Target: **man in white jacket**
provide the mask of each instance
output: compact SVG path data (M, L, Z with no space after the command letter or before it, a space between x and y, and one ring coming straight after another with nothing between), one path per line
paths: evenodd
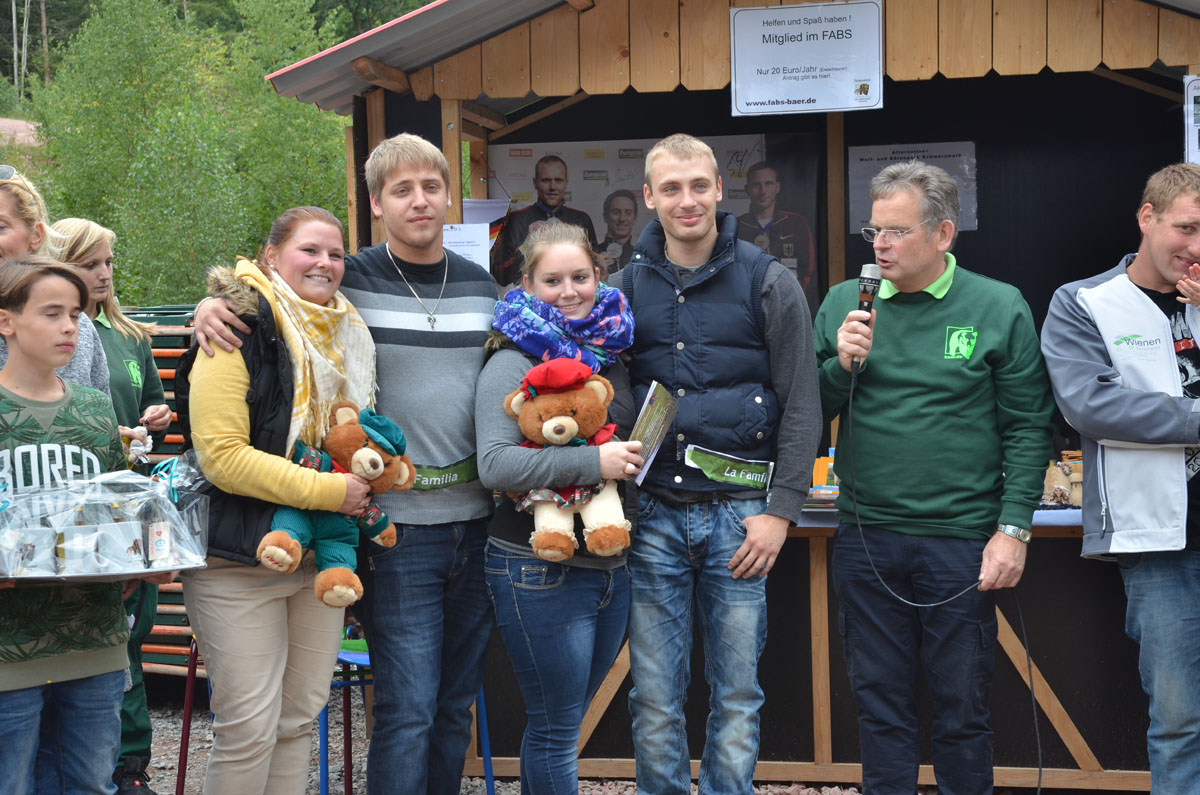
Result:
M1126 631L1140 646L1139 669L1151 705L1148 744L1153 793L1193 792L1200 777L1200 561L1200 450L1200 311L1185 302L1178 285L1200 261L1200 165L1180 163L1160 170L1148 180L1137 216L1142 235L1137 253L1126 255L1114 269L1057 289L1043 328L1042 347L1059 407L1082 438L1084 453L1083 555L1117 559L1127 595Z

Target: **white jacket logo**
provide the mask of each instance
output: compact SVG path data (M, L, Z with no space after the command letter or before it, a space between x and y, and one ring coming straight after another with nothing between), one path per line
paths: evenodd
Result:
M1157 339L1145 339L1139 334L1134 333L1122 336L1113 340L1112 345L1115 347L1122 347L1130 349L1153 349L1158 348L1161 344L1161 340Z

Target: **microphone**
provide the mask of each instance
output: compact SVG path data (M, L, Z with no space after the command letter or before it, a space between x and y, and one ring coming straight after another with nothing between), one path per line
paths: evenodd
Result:
M881 272L879 266L874 263L866 263L861 266L859 281L859 298L858 309L870 313L872 305L881 283ZM862 361L858 356L853 358L851 368L851 376L856 378Z

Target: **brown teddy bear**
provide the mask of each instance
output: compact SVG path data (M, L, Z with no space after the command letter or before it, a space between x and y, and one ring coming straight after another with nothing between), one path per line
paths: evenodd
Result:
M593 373L588 366L571 359L554 359L531 368L523 378L522 387L505 398L505 412L516 420L526 440L522 446L541 448L551 445L600 445L613 438L616 425L606 424L607 409L613 398L613 387L607 379ZM631 525L624 515L615 480L605 480L598 484L576 485L561 489L541 488L513 497L518 509L533 514L534 529L529 542L538 558L555 562L571 558L578 545L574 534L574 516L578 512L584 524L584 538L588 551L597 556L615 556L629 547Z
M395 545L395 526L373 499L357 518L334 512L306 510L283 506L276 510L270 530L259 543L257 557L264 566L282 573L295 572L305 548L314 548L318 573L314 588L317 597L330 607L341 607L354 603L363 595L361 582L355 571L359 533L387 548ZM344 401L333 407L330 427L324 439L324 450L313 449L301 442L295 442L292 462L323 472L349 472L367 479L373 494L410 489L414 483L415 471L411 459L405 455L406 443L403 433L392 421L368 409L361 411L352 402Z

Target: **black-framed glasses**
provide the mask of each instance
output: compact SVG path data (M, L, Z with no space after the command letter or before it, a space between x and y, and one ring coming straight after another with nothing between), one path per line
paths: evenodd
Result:
M892 243L893 244L932 219L926 219L921 222L905 230L883 229L877 229L873 227L864 227L860 230L864 240L870 243L874 243L877 239L884 244Z

